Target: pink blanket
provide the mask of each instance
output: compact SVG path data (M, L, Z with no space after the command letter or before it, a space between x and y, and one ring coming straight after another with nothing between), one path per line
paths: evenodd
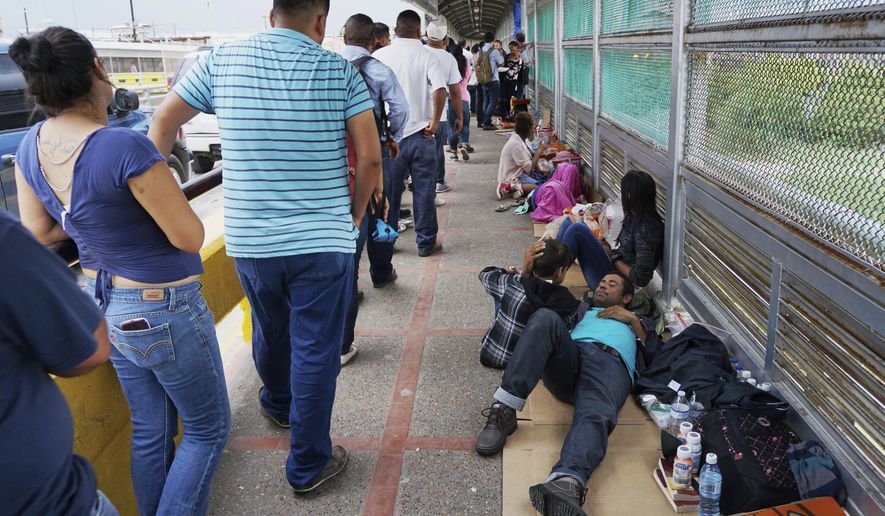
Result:
M532 219L537 222L550 222L562 216L564 209L573 207L582 194L580 171L576 165L569 163L564 163L559 165L551 178L538 188L534 195L536 207L532 214Z

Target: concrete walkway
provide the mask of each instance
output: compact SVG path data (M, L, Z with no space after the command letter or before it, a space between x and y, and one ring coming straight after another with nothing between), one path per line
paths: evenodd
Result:
M359 355L340 375L332 424L333 441L348 448L352 455L345 472L307 496L294 496L284 477L284 464L288 451L288 433L272 425L258 413L257 394L260 382L251 362L250 349L239 336L239 321L233 316L219 325L233 414L233 431L213 487L209 514L228 515L261 514L362 514L381 515L502 514L502 457L487 459L473 453L474 438L485 422L479 411L488 405L501 373L479 365L479 343L492 316L493 304L476 279L479 271L487 265L518 265L525 248L533 239L529 216L494 212L499 203L494 196L498 157L506 137L471 127L471 142L477 151L468 162L448 162L447 179L453 190L440 196L448 202L438 210L442 254L427 259L418 258L412 229L401 234L393 260L400 279L385 289L372 288L364 255L359 286L366 293L357 324Z

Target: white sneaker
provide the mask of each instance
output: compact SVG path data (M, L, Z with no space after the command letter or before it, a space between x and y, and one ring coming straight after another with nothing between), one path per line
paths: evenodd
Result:
M357 356L358 350L355 344L351 344L351 345L347 353L341 356L341 366L345 366L347 364Z
M436 197L435 200L435 204L437 207L442 206L446 204L446 201L440 197Z

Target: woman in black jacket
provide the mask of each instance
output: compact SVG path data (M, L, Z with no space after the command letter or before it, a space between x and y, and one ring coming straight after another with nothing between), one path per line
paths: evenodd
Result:
M625 218L618 240L619 246L615 251L604 241L600 242L585 224L573 222L569 217L565 219L556 238L565 243L577 258L589 287L593 290L603 276L615 270L627 276L635 286L644 287L650 282L655 269L661 261L663 253L664 229L663 221L656 208L656 185L652 177L643 171L631 170L621 180L621 197Z

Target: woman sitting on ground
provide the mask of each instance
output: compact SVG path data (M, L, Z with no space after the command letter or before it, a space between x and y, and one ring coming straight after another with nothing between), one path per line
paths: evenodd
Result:
M592 290L606 274L617 271L628 277L636 287L645 287L652 278L655 269L661 261L663 253L664 229L663 221L656 208L656 185L650 174L632 169L621 180L621 198L625 217L618 241L619 247L613 251L608 243L597 239L587 225L565 217L556 238L566 244L578 260L588 286Z
M534 190L542 182L530 175L532 171L538 170L538 161L547 148L547 144L540 144L537 150L533 152L529 143L535 136L533 116L526 112L521 112L514 118L515 126L512 135L502 149L499 166L497 196L499 200L510 194L515 198L519 198Z

